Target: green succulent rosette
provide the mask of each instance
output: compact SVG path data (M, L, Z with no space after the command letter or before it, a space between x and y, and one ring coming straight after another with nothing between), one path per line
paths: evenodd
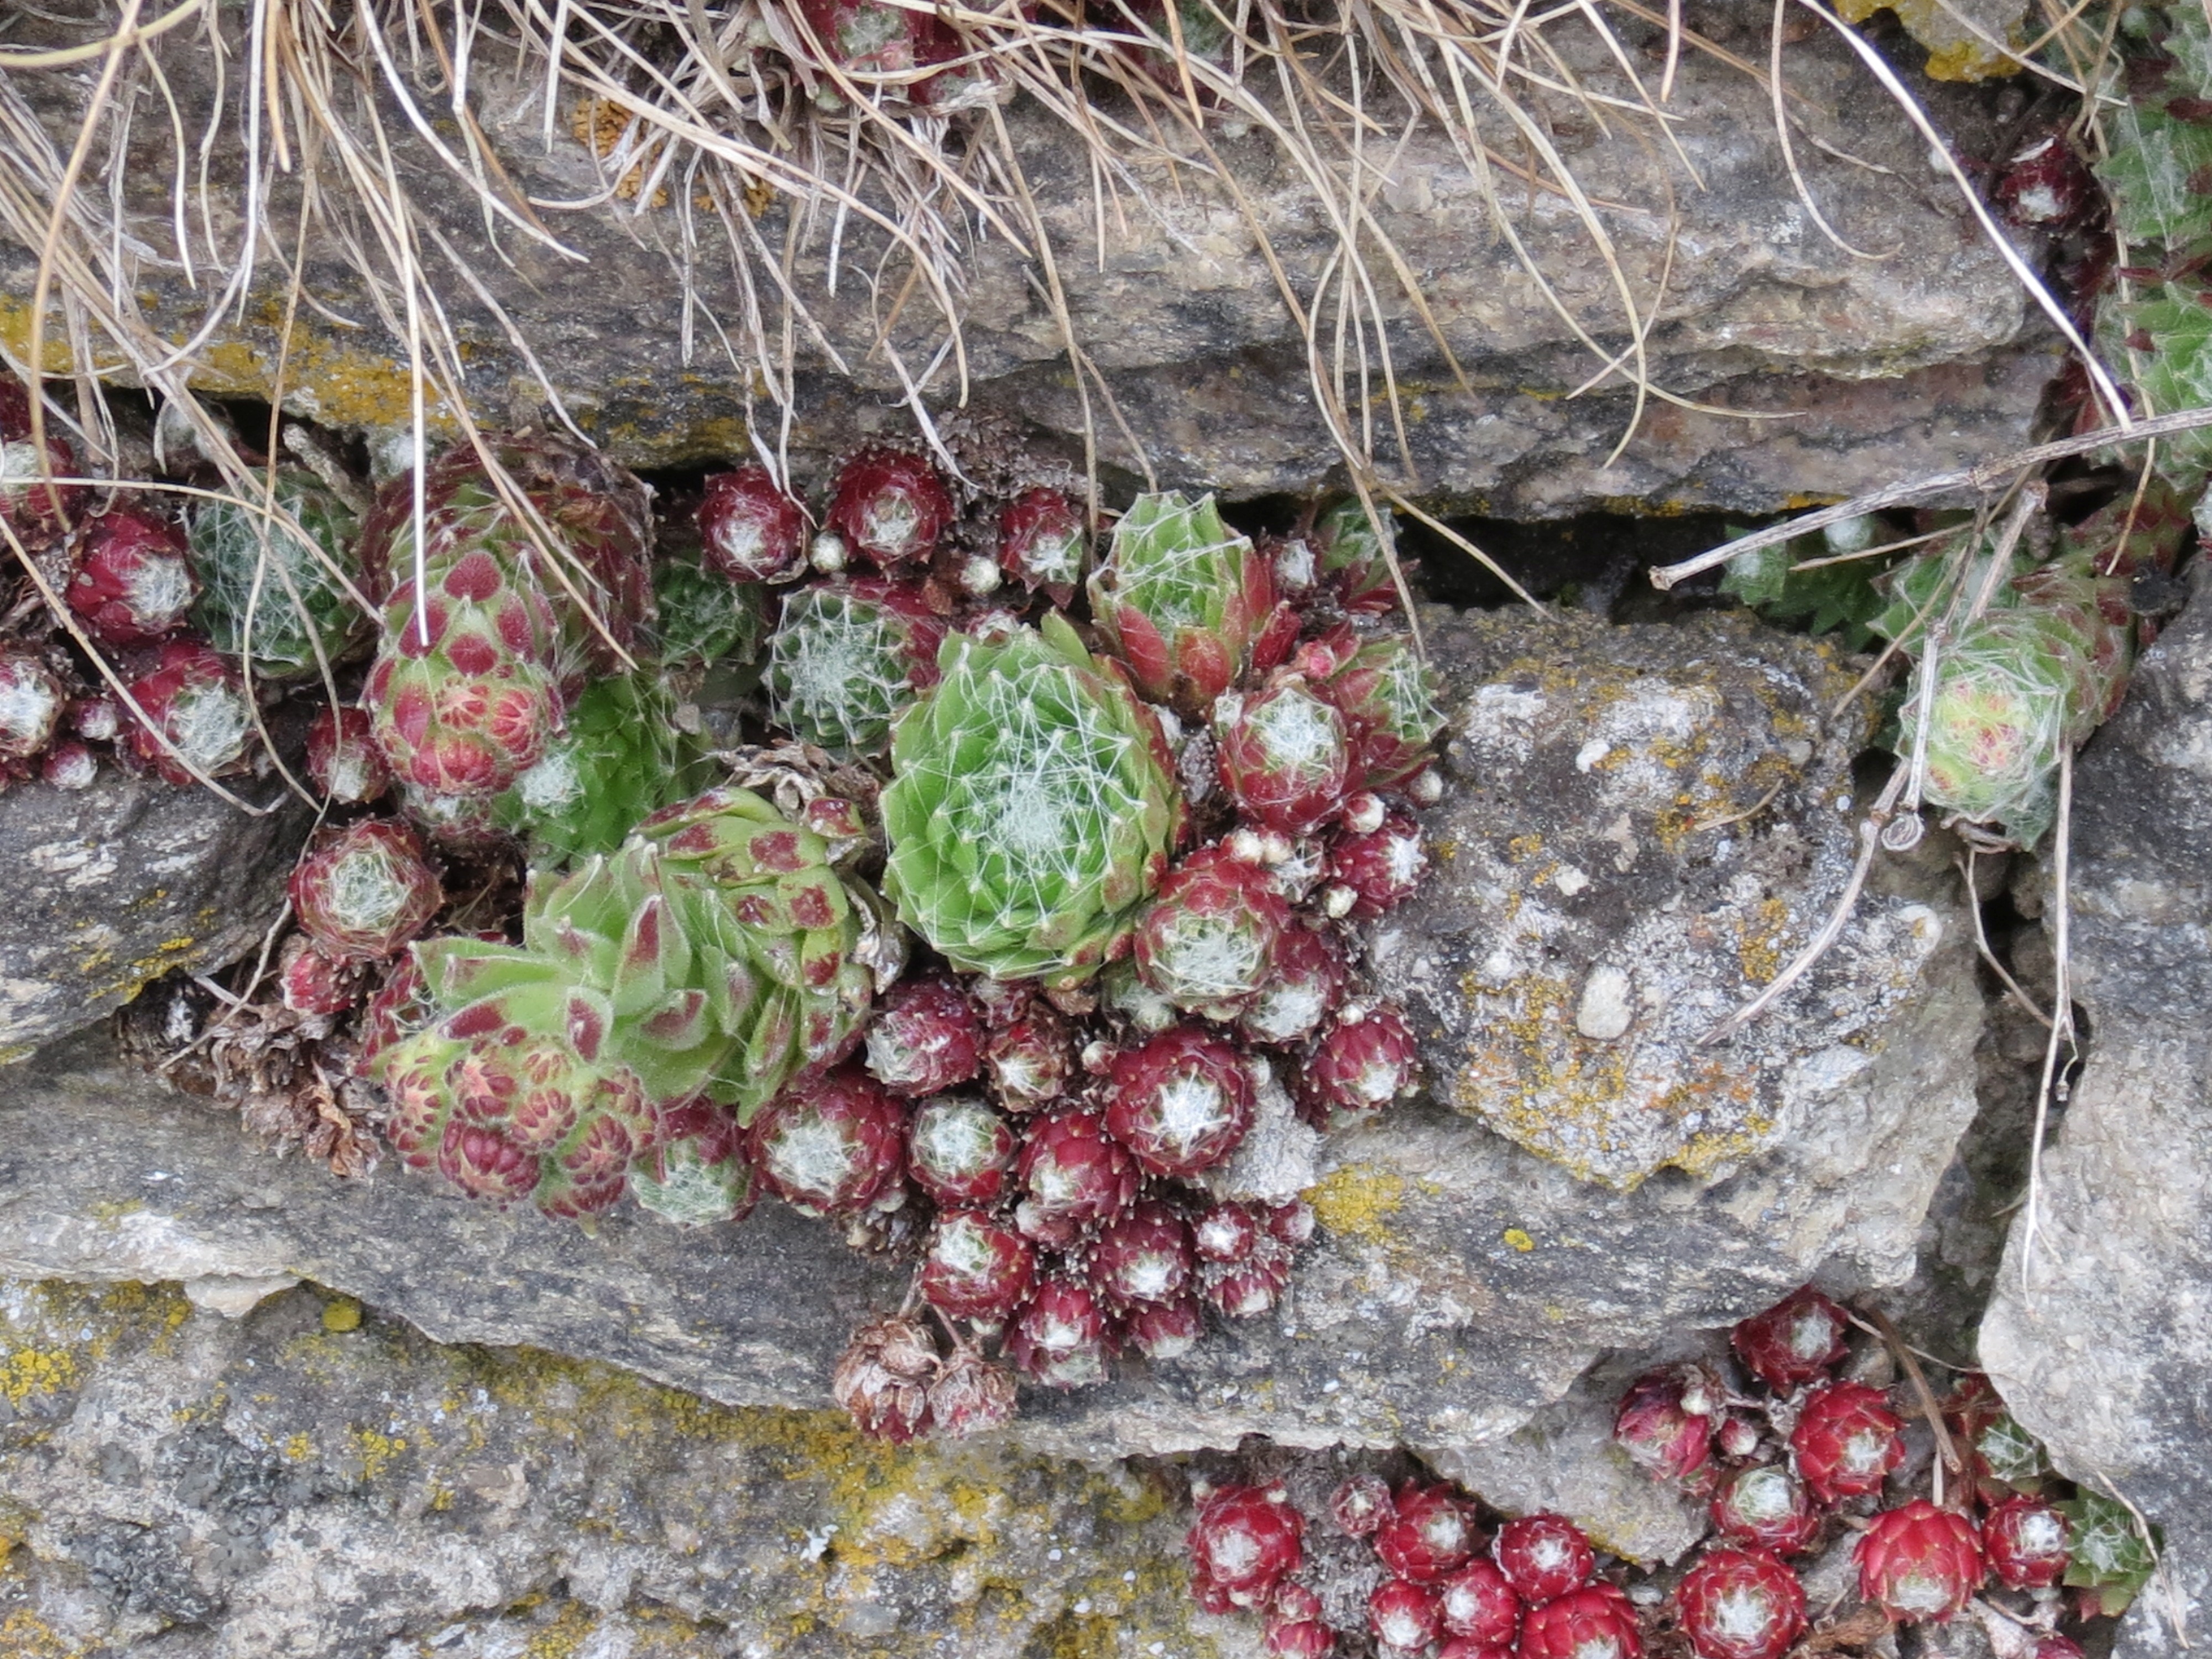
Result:
M1183 806L1158 722L1115 670L1091 657L1065 619L1048 612L1039 630L1017 626L984 638L953 634L941 649L939 682L900 720L891 742L892 779L880 802L890 848L884 884L900 918L958 968L1002 980L1041 978L1054 988L1083 982L1125 947L1139 912L1164 874L1181 828Z
M678 726L674 696L659 678L644 672L597 681L583 692L568 711L566 730L550 743L545 756L494 802L499 825L526 841L532 868L562 865L586 854L613 852L637 823L655 811L695 794L708 783L712 770L702 738Z
M1194 500L1172 491L1139 496L1115 526L1107 558L1091 574L1085 586L1097 631L1139 691L1151 701L1171 704L1187 718L1202 718L1251 665L1254 643L1273 617L1276 599L1271 568L1249 539L1224 525L1212 495Z
M188 538L190 558L203 590L194 618L216 649L248 659L255 674L272 679L305 677L343 659L367 637L373 620L354 597L365 579L355 550L361 526L356 514L319 478L303 471L282 470L274 479L274 518L243 501L227 497L202 501L192 516Z
M695 550L656 562L652 574L658 616L652 631L654 652L661 665L671 670L708 666L726 661L749 665L758 655L764 630L763 609L759 585L736 581L705 563Z
M835 1058L863 1022L873 992L869 971L854 959L865 903L827 862L828 843L748 791L722 787L649 817L616 854L592 857L565 876L534 878L526 898L520 946L445 938L415 947L431 996L441 1009L464 1021L473 1008L497 1013L499 1024L567 1032L595 1064L635 1073L650 1102L672 1107L702 1096L747 1118L802 1068Z
M879 756L888 744L893 720L933 679L944 627L912 589L883 580L802 586L785 597L778 625L769 641L764 678L774 720L809 742L842 757Z

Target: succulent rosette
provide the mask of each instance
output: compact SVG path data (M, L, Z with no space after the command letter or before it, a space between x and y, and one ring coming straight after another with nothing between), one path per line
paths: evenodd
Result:
M1613 1437L1634 1463L1656 1480L1683 1480L1707 1465L1714 1424L1711 1413L1690 1408L1711 1397L1695 1368L1677 1368L1644 1375L1631 1384L1616 1414Z
M562 731L549 740L542 756L491 802L492 815L501 828L523 841L535 866L558 866L589 854L612 852L647 816L694 796L714 775L702 741L677 723L674 696L662 678L643 672L598 678L573 701Z
M852 1044L872 994L868 971L854 961L861 902L829 866L822 838L785 820L759 796L726 787L652 816L616 854L592 857L564 877L535 878L526 898L520 946L447 938L416 947L433 1000L453 1013L487 1009L469 1028L559 1034L605 1063L631 1070L653 1103L675 1107L703 1094L745 1120L803 1068L834 1063Z
M1054 605L1065 608L1087 573L1090 536L1082 509L1060 491L1038 486L1025 491L1006 505L998 520L999 558L1002 570L1030 592L1043 591Z
M1104 1381L1109 1316L1103 1297L1086 1285L1062 1277L1041 1282L1017 1313L1008 1332L1005 1351L1014 1364L1034 1381L1048 1387L1069 1389Z
M746 1127L747 1154L766 1187L796 1209L817 1216L852 1217L896 1190L904 1173L905 1109L857 1067L846 1066L826 1073L809 1073L754 1115Z
M656 616L651 633L652 655L665 670L704 669L720 664L750 665L757 656L765 630L762 587L753 583L735 581L705 562L695 550L665 551L653 564L652 574Z
M1018 626L992 640L951 635L940 657L941 679L899 720L891 745L892 779L880 803L890 847L884 884L901 919L958 968L1001 979L1038 977L1056 987L1080 983L1124 947L1140 907L1159 884L1181 824L1182 802L1158 721L1112 672L1089 657L1067 623L1051 612L1036 632Z
M1019 1158L1017 1175L1025 1194L1017 1213L1023 1232L1041 1243L1064 1249L1085 1231L1098 1227L1126 1211L1135 1200L1139 1181L1139 1166L1131 1153L1110 1134L1097 1114L1079 1109L1062 1109L1041 1120L1030 1131Z
M202 590L195 619L216 648L249 659L257 675L276 678L308 676L341 659L368 636L372 620L357 597L364 574L355 553L359 517L313 473L285 468L276 474L271 514L259 511L262 503L227 497L202 501L194 510L189 537L191 564Z
M87 634L102 645L121 647L151 644L173 633L185 623L199 592L182 531L167 518L137 506L119 504L86 521L73 561L74 569L66 590L67 602L82 620Z
M1981 1534L1984 1550L1990 1569L2005 1586L2016 1590L2043 1589L2059 1583L2071 1563L2066 1516L2054 1504L2035 1498L2018 1495L1991 1506L1983 1517Z
M1714 1549L1706 1552L1677 1586L1676 1600L1681 1624L1699 1659L1782 1659L1805 1627L1806 1594L1797 1575L1775 1555L1761 1551Z
M947 1206L984 1206L994 1203L1008 1186L1019 1144L1008 1121L983 1101L968 1097L944 1096L923 1103L914 1116L908 1131L908 1174L931 1199Z
M1355 1118L1379 1111L1397 1098L1409 1097L1419 1090L1421 1067L1418 1045L1402 1015L1388 1006L1351 1005L1341 1010L1310 1054L1303 1077L1304 1103L1310 1115L1328 1121Z
M254 712L232 663L205 647L186 639L164 642L155 669L130 684L128 690L141 717L131 723L126 735L131 754L173 785L190 785L202 777L223 777L247 769Z
M1245 1002L1237 1016L1237 1031L1251 1042L1279 1047L1300 1043L1317 1030L1342 1002L1347 973L1340 949L1317 929L1295 922L1280 932L1273 955L1272 970L1266 982Z
M629 1170L629 1190L644 1209L680 1225L703 1226L738 1218L749 1212L755 1202L754 1174L744 1152L744 1137L732 1113L702 1099L663 1112L661 1138Z
M930 1392L941 1376L942 1363L927 1330L917 1322L892 1316L871 1322L858 1331L838 1362L832 1378L832 1396L866 1435L896 1444L906 1443L927 1431L933 1418Z
M1203 1499L1187 1539L1195 1579L1221 1592L1233 1606L1251 1608L1261 1607L1304 1560L1304 1519L1282 1490L1231 1485L1216 1490Z
M1937 1509L1923 1498L1876 1515L1855 1548L1861 1595L1899 1622L1947 1622L1965 1607L1984 1578L1984 1561L1973 1522L1953 1510Z
M1157 1200L1145 1200L1103 1231L1091 1251L1088 1272L1091 1280L1116 1306L1171 1304L1185 1296L1194 1282L1195 1267L1188 1226L1172 1208Z
M1167 1176L1194 1176L1227 1158L1241 1143L1251 1121L1254 1097L1253 1084L1233 1046L1199 1025L1184 1025L1164 1032L1114 1057L1109 1077L1104 1127L1151 1175Z
M1901 1420L1889 1409L1883 1391L1856 1382L1838 1382L1820 1387L1807 1397L1790 1439L1798 1470L1813 1495L1823 1504L1879 1492L1888 1473L1905 1459Z
M1402 1577L1388 1577L1369 1595L1368 1626L1385 1653L1422 1654L1443 1632L1440 1597L1433 1587Z
M1499 1569L1491 1561L1476 1559L1449 1574L1439 1585L1443 1626L1446 1632L1483 1647L1510 1649L1516 1639L1522 1614L1522 1600Z
M1293 836L1310 833L1331 819L1341 805L1352 776L1352 753L1346 720L1336 706L1297 673L1279 673L1253 696L1224 696L1215 704L1212 717L1219 779L1245 819Z
M1642 1641L1634 1611L1626 1596L1613 1584L1601 1581L1566 1593L1531 1610L1524 1619L1516 1651L1520 1659L1641 1659Z
M1849 1328L1849 1317L1835 1302L1807 1285L1761 1313L1739 1322L1731 1332L1731 1343L1739 1358L1770 1389L1784 1395L1802 1384L1826 1376L1847 1353L1844 1338Z
M43 546L64 532L82 512L88 494L83 485L46 482L76 476L79 471L78 456L50 416L46 421L43 451L33 438L30 390L21 381L0 369L0 518L27 546Z
M316 785L334 804L363 805L383 795L392 785L390 772L374 743L370 716L356 707L327 704L318 710L309 726L306 744L307 771Z
M1180 1008L1230 1019L1269 979L1277 943L1291 924L1291 911L1265 871L1237 857L1218 842L1190 854L1168 875L1139 921L1133 938L1134 961L1146 984Z
M1391 1516L1374 1533L1374 1547L1384 1566L1398 1577L1426 1585L1439 1582L1467 1564L1480 1541L1470 1514L1448 1486L1407 1483L1395 1494Z
M1332 838L1328 853L1327 875L1331 884L1329 913L1366 921L1382 915L1413 896L1429 866L1420 827L1405 813L1389 812L1378 828L1364 833L1342 833Z
M59 679L38 655L19 645L0 644L0 762L27 762L38 757L57 736L68 707L68 698Z
M1341 712L1351 732L1352 787L1374 790L1401 788L1434 760L1431 744L1446 724L1437 702L1438 681L1407 638L1394 634L1356 643L1326 679L1325 690Z
M651 612L649 518L643 486L590 450L544 435L487 440L507 478L502 488L470 444L446 452L424 472L422 542L417 546L411 476L386 485L363 525L359 548L368 595L382 603L382 638L363 693L380 747L401 781L441 796L483 797L499 793L543 758L589 675L614 673Z
M1152 701L1170 704L1187 718L1198 719L1252 666L1255 642L1273 617L1276 604L1271 567L1249 539L1225 526L1212 495L1193 501L1177 492L1139 496L1115 527L1108 558L1091 574L1087 585L1094 623L1139 690Z
M1378 536L1374 521L1358 499L1345 498L1317 515L1307 538L1316 552L1318 580L1328 589L1344 611L1362 615L1382 616L1396 607L1399 596L1389 563L1395 549L1395 525L1388 512L1378 512L1384 533Z
M1795 1553L1808 1547L1820 1529L1820 1516L1803 1483L1783 1466L1769 1464L1749 1467L1729 1477L1716 1492L1710 1504L1710 1515L1717 1531L1730 1540L1784 1554Z
M1565 1516L1540 1512L1512 1519L1502 1525L1492 1541L1492 1559L1524 1602L1534 1606L1560 1598L1589 1582L1595 1570L1595 1555L1586 1534Z
M915 586L877 578L799 587L784 599L780 624L769 639L765 679L774 719L806 740L840 756L869 756L883 752L895 718L938 679L937 656L945 629Z
M1185 1297L1172 1302L1140 1304L1126 1316L1116 1334L1121 1347L1156 1361L1172 1360L1189 1352L1204 1334L1204 1318L1195 1298Z
M866 1034L866 1063L872 1074L895 1093L912 1097L935 1095L975 1079L981 1070L983 1034L971 1004L957 985L941 976L919 976L902 981L883 997Z
M927 1242L919 1282L923 1297L949 1317L998 1324L1009 1317L1028 1296L1035 1282L1036 1255L1032 1243L1016 1231L977 1211L948 1210L939 1215Z
M303 931L330 956L341 960L378 961L389 957L422 933L444 902L444 891L413 830L392 821L370 818L318 835L295 866L289 879L289 896Z
M927 563L957 515L951 496L927 459L910 451L872 445L856 453L842 466L834 484L824 525L843 540L848 550L887 569ZM878 9L902 20L923 15L886 5ZM830 5L844 8L848 0L828 0ZM864 8L852 8L853 17L865 16ZM907 63L897 67L912 67L910 49Z
M363 987L358 964L331 955L307 936L296 934L287 940L279 955L276 976L280 1001L286 1009L299 1014L331 1016L344 1012L360 1001Z
M806 572L807 516L802 505L781 488L765 466L750 465L708 477L697 516L702 558L710 567L732 584L771 584L792 581Z

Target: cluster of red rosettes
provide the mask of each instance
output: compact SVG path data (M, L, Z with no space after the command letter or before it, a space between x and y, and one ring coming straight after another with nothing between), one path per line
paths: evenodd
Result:
M1160 710L1181 748L1190 842L1135 920L1126 952L1090 984L1069 992L919 965L880 999L854 1062L801 1080L754 1117L744 1139L760 1186L805 1212L846 1223L861 1245L908 1244L921 1254L915 1288L956 1358L979 1354L1034 1383L1064 1389L1103 1381L1117 1355L1172 1360L1201 1338L1207 1318L1254 1318L1276 1307L1315 1216L1291 1191L1241 1187L1224 1171L1258 1121L1328 1128L1371 1115L1418 1087L1418 1047L1401 1014L1359 994L1356 927L1411 896L1426 860L1411 804L1434 796L1427 732L1401 713L1427 708L1419 662L1379 623L1375 561L1327 558L1327 535L1268 540L1249 555L1277 639L1268 661L1239 643L1243 672L1206 692L1261 686L1209 731ZM1042 483L958 493L923 454L872 444L847 458L814 512L757 465L708 478L698 519L704 559L733 580L785 589L769 681L800 702L799 650L782 633L808 624L810 594L888 608L917 623L896 710L927 689L943 635L1079 605L1095 562L1091 525L1070 495ZM856 1337L840 1392L863 1425L892 1439L987 1427L999 1399L964 1396L957 1421L929 1404L930 1387L855 1356L891 1350L921 1365L921 1327L908 1320L888 1348L880 1322ZM1310 729L1304 775L1288 772L1267 739ZM1278 599L1275 571L1287 566L1297 596ZM1272 716L1267 699L1315 702ZM1102 650L1120 653L1121 636L1102 626Z
M2070 1566L2069 1518L2057 1502L2001 1477L2023 1472L2006 1464L2007 1446L2033 1447L1978 1378L1948 1402L1946 1449L1929 1471L1907 1475L1904 1421L1886 1389L1836 1375L1850 1356L1851 1316L1828 1297L1808 1286L1734 1328L1730 1347L1749 1379L1739 1389L1718 1364L1684 1363L1637 1378L1620 1401L1614 1440L1644 1472L1707 1498L1715 1537L1674 1589L1673 1614L1699 1659L1782 1659L1807 1632L1807 1595L1793 1565L1852 1530L1860 1597L1898 1624L1949 1621L1968 1607L1990 1579L2029 1600L2001 1615L2025 1635L2034 1659L2067 1659L2081 1650L2055 1628L2060 1611L2056 1589Z
M1202 1494L1188 1538L1194 1597L1208 1613L1250 1610L1262 1614L1266 1651L1282 1659L1315 1659L1370 1642L1381 1659L1640 1659L1644 1646L1637 1611L1620 1586L1599 1574L1596 1552L1581 1529L1562 1516L1540 1512L1505 1520L1487 1531L1476 1503L1448 1484L1408 1480L1394 1488L1376 1474L1360 1474L1344 1481L1329 1497L1326 1516L1304 1516L1281 1486L1228 1486ZM1364 1544L1371 1554L1359 1568L1308 1561L1308 1528L1319 1525ZM1331 1623L1332 1604L1340 1621L1350 1613L1359 1623Z

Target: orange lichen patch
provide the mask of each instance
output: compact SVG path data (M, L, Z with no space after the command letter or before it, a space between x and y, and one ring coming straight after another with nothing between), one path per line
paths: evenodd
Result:
M1789 930L1790 913L1788 904L1780 898L1767 898L1738 919L1738 955L1745 977L1753 984L1770 983L1780 970L1783 960L1783 945Z
M1386 1219L1404 1207L1407 1181L1395 1172L1367 1164L1347 1164L1331 1172L1305 1194L1321 1226L1330 1233L1383 1246L1395 1241Z
M603 161L614 155L627 135L634 131L634 118L623 106L610 99L592 97L581 100L571 112L570 129L574 137ZM615 194L620 199L635 199L641 189L649 167L659 155L659 140L633 140L632 153L642 152L639 160L626 171L616 186ZM656 189L650 203L655 208L665 206L671 199L665 187Z

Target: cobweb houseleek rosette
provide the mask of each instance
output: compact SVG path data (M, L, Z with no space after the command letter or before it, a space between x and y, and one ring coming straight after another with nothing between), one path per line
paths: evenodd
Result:
M891 743L893 780L881 799L890 850L884 884L902 920L958 968L1002 980L1041 978L1054 988L1080 983L1119 951L1165 870L1182 824L1182 804L1158 720L1114 668L1090 656L1066 620L1049 613L1037 631L1019 626L984 637L951 635L939 655L940 682L901 718Z

